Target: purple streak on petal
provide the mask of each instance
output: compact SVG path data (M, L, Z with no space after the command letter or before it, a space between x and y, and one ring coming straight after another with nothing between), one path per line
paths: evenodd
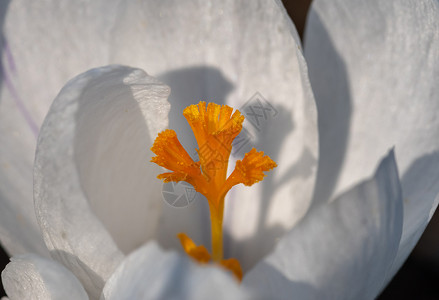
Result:
M8 64L9 69L14 76L16 73L16 68L12 53L10 50L9 46L6 40L4 43L4 48L5 54Z
M19 110L29 127L32 132L37 139L38 136L39 128L29 112L25 106L24 103L18 94L11 81L6 71L2 66L3 75L4 79L4 82L7 88L11 94Z
M2 62L0 63L1 70L3 74L3 80L7 88L11 94L13 99L17 106L19 111L22 115L29 127L32 132L37 139L38 136L39 128L37 124L26 107L24 103L15 88L9 76L7 71ZM3 48L6 58L8 64L8 68L13 76L17 74L15 62L11 51L6 40L4 40L4 44Z

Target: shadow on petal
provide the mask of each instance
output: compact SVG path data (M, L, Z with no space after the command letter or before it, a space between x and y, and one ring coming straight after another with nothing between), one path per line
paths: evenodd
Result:
M315 12L311 11L308 22L307 32L312 32L312 34L306 35L305 44L305 57L308 63L309 77L317 105L318 113L319 145L319 156L318 169L315 192L312 200L313 205L324 203L332 198L340 173L345 157L349 136L352 108L351 99L350 84L345 64L343 60L334 47L330 36L320 18Z
M300 158L292 164L281 174L277 168L271 170L260 184L261 194L258 202L253 203L258 206L257 225L256 234L250 237L236 241L232 241L230 235L226 233L225 241L226 249L226 255L233 257L239 257L243 267L246 270L272 250L278 240L290 229L278 223L270 224L270 217L279 205L273 202L274 192L290 182L292 178L300 177L305 179L312 175L312 166L316 164L316 159L308 149L304 148ZM273 160L277 162L281 159L280 152L285 142L286 138L294 129L294 122L289 111L283 105L276 105L274 109L277 113L276 116L268 120L266 124L258 128L259 130L254 136L254 140L247 145L241 148L236 157L241 157L254 146L257 149L263 149ZM287 199L289 202L294 201L294 199ZM239 198L234 201L240 201Z
M125 77L121 77L110 85L97 81L93 87L88 87L78 99L78 106L75 118L76 130L73 144L75 163L83 191L94 212L105 226L119 247L124 253L128 253L155 236L160 211L161 199L161 182L155 178L161 170L149 161L152 156L150 148L154 139L155 130L160 127L161 120L156 119L166 117L166 112L158 113L157 103L161 102L166 103L166 92L162 96L158 90L166 88L158 83L147 82L148 78L146 74L127 69Z
M80 278L83 284L85 279L88 283L88 287L93 286L97 290L92 290L88 289L87 292L93 296L98 296L103 288L105 283L108 278L104 278L95 272L84 263L80 258L69 253L61 250L51 250L50 253L52 258L67 267L70 271L74 271L75 276Z
M310 297L310 295L315 295L316 291L310 284L303 282L297 282L290 280L283 274L278 270L272 266L264 262L259 266L262 268L260 273L251 278L252 282L262 282L266 281L263 277L269 277L269 287L266 291L266 295L258 295L258 299L271 299L275 300L292 299L306 299ZM246 287L249 285L245 277L242 285Z
M170 71L159 75L158 78L160 80L171 88L171 94L168 100L171 104L171 109L169 115L169 127L176 131L182 144L186 149L190 155L195 153L196 142L190 127L182 113L185 108L190 105L195 104L201 101L212 102L222 105L226 104L226 99L228 95L233 89L233 85L218 68L207 66L194 66Z

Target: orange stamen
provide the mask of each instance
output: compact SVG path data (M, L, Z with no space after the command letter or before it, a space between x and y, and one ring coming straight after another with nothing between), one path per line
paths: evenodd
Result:
M242 269L238 260L234 258L229 258L231 259L226 259L221 261L220 264L222 266L226 269L230 271L236 276L239 281L242 281L243 275Z
M209 203L211 221L212 245L212 260L233 272L238 278L242 279L242 271L238 261L234 259L223 259L223 242L222 225L224 209L224 200L227 193L233 186L242 183L249 186L264 179L264 173L276 167L276 163L262 152L258 152L254 149L245 155L243 159L237 162L234 170L227 179L227 169L233 141L242 129L244 117L237 109L232 115L233 109L229 106L210 103L201 102L197 105L191 105L184 110L183 114L193 130L198 146L199 162L193 161L178 140L176 133L172 130L165 130L158 135L151 149L156 155L151 161L173 172L161 173L158 178L166 182L173 181L185 181L193 185L196 191L204 195ZM208 263L211 259L210 255L204 246L196 246L191 239L181 232L178 236L186 253L200 263Z
M207 249L202 245L197 246L185 233L180 233L176 236L179 238L183 248L186 253L196 261L201 264L206 264L210 262L211 258L209 253ZM223 259L219 261L219 265L227 270L231 272L236 276L239 281L241 281L243 277L243 273L240 264L238 260L234 258L228 259Z
M191 257L197 261L202 264L207 264L211 259L211 257L208 251L204 245L197 246L186 234L182 233L177 234L178 238L179 238L185 252Z

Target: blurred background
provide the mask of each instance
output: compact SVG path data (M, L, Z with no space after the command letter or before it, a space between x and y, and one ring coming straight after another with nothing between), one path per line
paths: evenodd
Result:
M401 269L387 287L378 298L379 300L400 299L413 299L428 300L439 299L439 286L438 288L439 276L439 213L437 210L431 221L418 244ZM284 4L298 31L302 38L307 14L311 1L312 0L283 0ZM0 270L4 269L5 265L9 262L9 257L0 246ZM6 296L2 286L0 286L0 297Z

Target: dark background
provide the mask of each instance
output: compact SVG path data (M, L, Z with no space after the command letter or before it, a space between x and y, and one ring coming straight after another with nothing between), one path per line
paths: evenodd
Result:
M439 279L439 213L437 211L418 244L406 262L388 286L378 298L379 300L400 299L417 299L422 300L439 299L439 289L438 287ZM283 0L288 12L296 25L298 31L302 36L307 13L311 0ZM0 270L3 270L5 265L9 262L9 257L0 246ZM0 286L0 297L5 295L2 286Z

